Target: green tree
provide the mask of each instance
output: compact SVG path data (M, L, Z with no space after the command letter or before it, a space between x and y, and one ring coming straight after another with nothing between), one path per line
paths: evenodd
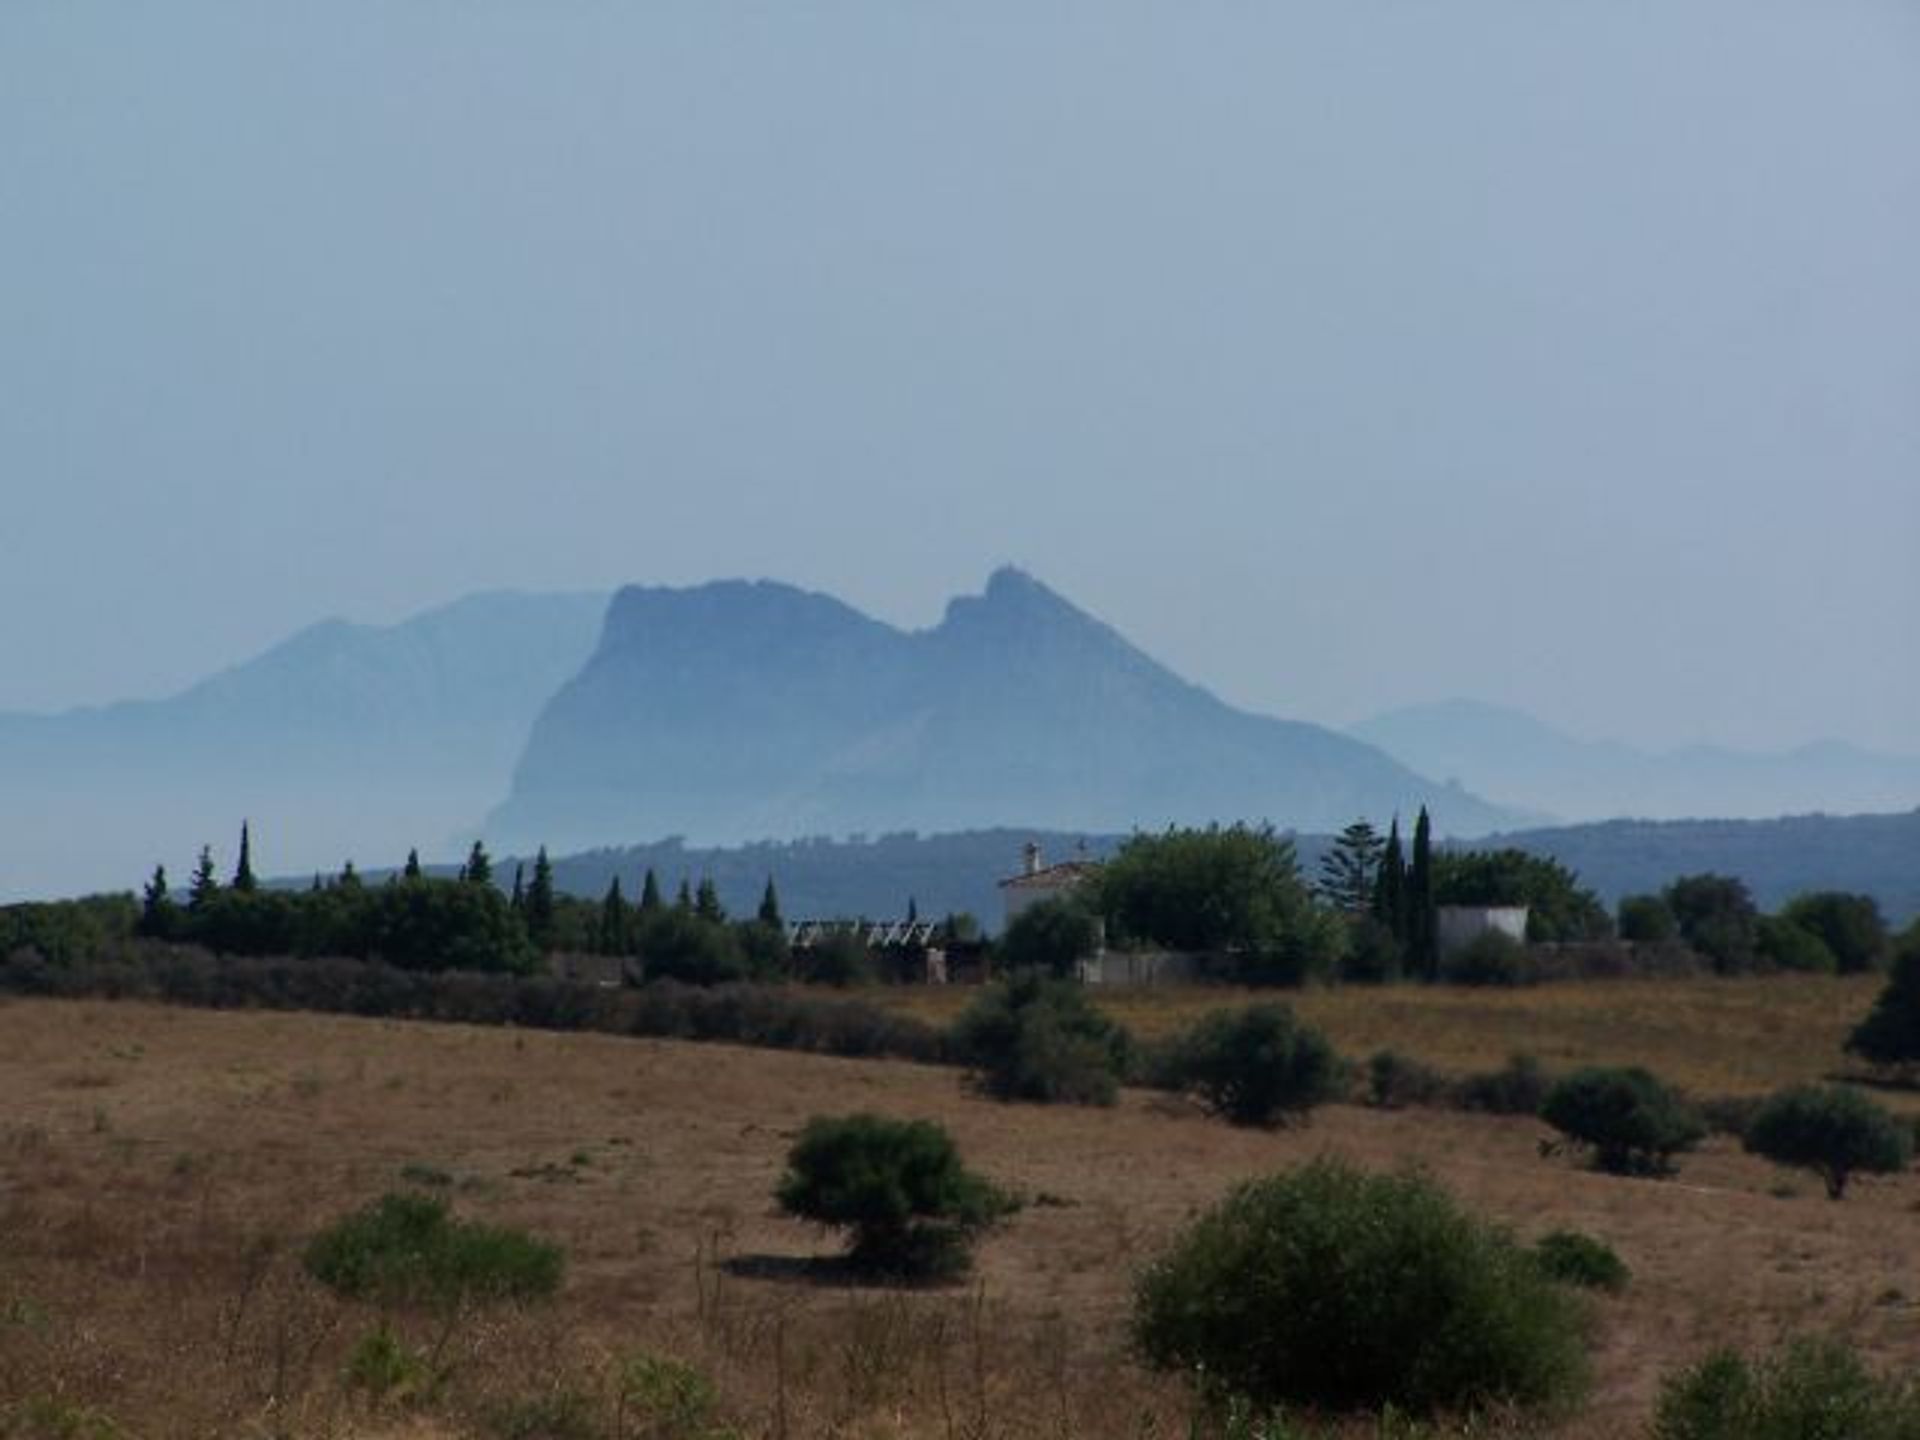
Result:
M1037 971L1060 978L1074 977L1079 961L1094 954L1099 945L1099 924L1083 905L1072 899L1057 896L1031 905L1014 918L999 941L1001 964L1010 972Z
M1594 892L1580 885L1577 874L1553 859L1510 847L1494 850L1442 851L1432 857L1434 899L1437 905L1528 906L1527 938L1538 943L1608 939L1613 933L1613 921Z
M1404 948L1408 937L1406 909L1406 865L1399 835L1396 815L1392 820L1377 872L1373 909L1374 917L1385 926L1398 947Z
M531 880L525 896L524 921L530 938L537 947L544 949L551 944L555 917L555 894L553 868L545 846L541 845L536 853Z
M1541 1108L1542 1118L1572 1141L1592 1148L1596 1168L1616 1175L1663 1175L1673 1172L1672 1155L1694 1147L1706 1133L1704 1122L1658 1079L1641 1067L1590 1067L1573 1073L1553 1086Z
M979 1087L998 1099L1104 1105L1114 1103L1119 1083L1131 1066L1132 1046L1127 1032L1093 1007L1078 983L1054 980L1035 971L989 987L956 1020L948 1038L953 1055L970 1068Z
M1406 944L1410 967L1415 974L1427 980L1436 979L1438 971L1438 942L1430 818L1423 804L1417 817L1405 890Z
M1382 856L1387 843L1366 820L1360 819L1348 825L1335 840L1331 848L1321 859L1319 891L1329 904L1350 915L1363 915L1372 907L1377 890Z
M403 869L403 878L410 881L416 881L422 879L423 874L417 848L410 848Z
M1839 969L1837 959L1820 936L1783 917L1762 915L1757 919L1755 954L1757 959L1778 970L1833 974Z
M1833 891L1804 893L1787 904L1781 917L1820 939L1831 953L1841 974L1851 974L1877 970L1885 963L1889 946L1888 930L1877 901L1870 895Z
M702 920L690 910L675 907L652 914L638 928L638 946L648 980L670 979L689 984L709 986L744 979L747 973L746 959L734 934L726 927Z
M660 889L655 871L649 866L644 875L642 892L638 907L641 915L654 915L664 908Z
M1677 920L1667 903L1659 895L1641 894L1623 897L1618 906L1618 933L1623 940L1639 943L1659 943L1674 939L1678 933Z
M257 888L257 881L251 864L250 825L243 821L236 867L231 886L233 890L243 893L253 893Z
M189 887L188 913L196 917L203 913L220 888L216 878L210 847L203 845Z
M1726 1349L1717 1350L1670 1380L1662 1388L1652 1432L1653 1440L1911 1440L1920 1433L1920 1390L1909 1379L1872 1375L1853 1350L1838 1341L1801 1339L1772 1354L1752 1359Z
M1758 946L1758 911L1743 881L1708 872L1678 878L1661 894L1675 918L1682 940L1708 958L1719 973L1737 973L1752 969Z
M877 1274L916 1277L951 1275L967 1269L971 1242L981 1231L1015 1208L1007 1196L963 1165L956 1146L943 1127L925 1120L904 1121L864 1113L838 1117L813 1117L791 1149L775 1194L779 1206L791 1215L850 1232L849 1260L856 1268Z
M1904 1065L1920 1060L1920 927L1909 931L1896 950L1889 977L1867 1016L1853 1029L1846 1043L1846 1050L1876 1065Z
M702 877L698 885L694 902L695 913L703 920L716 924L724 923L727 917L719 899L714 882L708 877Z
M629 911L622 895L619 877L616 873L610 880L608 889L602 903L598 931L598 952L607 955L624 955L631 949L631 932Z
M480 885L491 885L493 876L493 868L491 859L480 840L476 839L472 844L468 857L460 872L459 878L466 883Z
M773 878L769 874L757 913L757 919L763 924L777 929L784 927L780 905Z
M1810 1169L1822 1176L1830 1199L1840 1200L1853 1173L1900 1173L1912 1159L1912 1131L1877 1103L1852 1088L1810 1085L1780 1091L1768 1099L1750 1121L1742 1138L1746 1149L1784 1165Z
M1175 1044L1165 1075L1179 1089L1197 1094L1210 1110L1239 1125L1270 1126L1300 1117L1319 1105L1340 1098L1346 1087L1346 1068L1322 1032L1297 1020L1290 1007L1279 1004L1260 1004L1234 1009L1216 1010L1203 1017Z
M164 865L156 865L153 875L144 890L141 916L137 933L148 938L168 940L175 932L178 922L177 908L171 899Z
M695 904L691 887L687 878L683 876L679 885L676 897L675 908L684 913L690 914L695 913Z

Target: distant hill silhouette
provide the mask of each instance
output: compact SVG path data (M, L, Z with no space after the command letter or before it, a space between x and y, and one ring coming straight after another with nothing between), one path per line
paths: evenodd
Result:
M1703 745L1655 754L1615 742L1574 740L1521 711L1464 700L1398 709L1352 727L1350 731L1425 773L1455 779L1481 794L1569 821L1627 818L1669 819L1695 817L1763 818L1823 811L1835 814L1901 810L1920 803L1920 758L1874 754L1839 741L1824 741L1780 753L1753 753Z
M705 842L905 830L946 831L1000 826L1012 818L1062 831L1115 831L1244 818L1300 828L1334 828L1361 814L1410 814L1425 801L1458 833L1476 833L1517 819L1465 792L1427 780L1368 744L1315 725L1248 714L1187 683L1029 576L1003 568L980 595L953 600L939 626L909 634L880 623L829 597L774 583L720 582L688 589L624 588L613 598L599 649L543 710L490 832L504 846L572 848L674 834Z
M0 896L49 895L89 888L133 889L162 860L178 882L201 842L230 852L242 817L252 819L256 864L282 872L401 858L414 843L429 852L446 847L455 831L470 832L499 796L539 707L591 652L605 608L604 594L477 594L388 627L324 621L176 696L45 715L0 714L0 795L4 795L8 830L0 844Z

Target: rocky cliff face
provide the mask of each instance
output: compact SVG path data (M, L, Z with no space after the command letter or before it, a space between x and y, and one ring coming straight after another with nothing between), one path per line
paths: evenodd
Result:
M1513 818L1461 791L1432 784L1367 744L1320 727L1241 713L1170 672L1029 576L1002 569L979 595L955 599L938 627L903 633L827 597L771 583L722 582L685 590L627 588L614 597L599 650L542 713L490 831L504 844L575 847L678 834L703 842L914 829L925 832L1013 823L1105 832L1243 818L1302 828L1335 828L1364 813L1379 819L1429 803L1446 829L1471 834Z

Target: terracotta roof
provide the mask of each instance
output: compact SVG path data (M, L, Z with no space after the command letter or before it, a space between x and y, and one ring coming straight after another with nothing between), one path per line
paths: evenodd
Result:
M998 881L1000 888L1048 888L1079 882L1101 870L1100 862L1075 860L1056 863L1031 873L1025 873Z

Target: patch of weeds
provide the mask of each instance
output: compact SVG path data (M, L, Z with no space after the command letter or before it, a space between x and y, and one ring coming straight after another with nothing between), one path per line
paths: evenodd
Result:
M297 1099L310 1100L318 1096L324 1087L322 1077L315 1071L302 1071L294 1076L290 1083L291 1092Z
M1799 1193L1798 1188L1792 1184L1784 1181L1778 1181L1769 1186L1767 1193L1773 1198L1784 1200L1796 1198Z
M596 1440L601 1433L594 1419L592 1401L578 1391L562 1390L539 1396L521 1398L497 1404L488 1410L485 1421L488 1432L502 1440Z
M0 1306L0 1324L23 1329L35 1334L44 1334L49 1327L51 1317L46 1307L32 1297L18 1296L10 1299Z
M573 1166L549 1161L515 1168L508 1172L510 1178L536 1180L548 1183L581 1183L582 1178Z
M452 1219L442 1199L409 1193L390 1193L371 1205L340 1220L321 1232L308 1246L303 1260L309 1273L341 1296L390 1304L419 1304L452 1310L469 1300L541 1299L558 1289L565 1265L561 1250L520 1230Z
M445 1170L432 1166L415 1162L411 1162L401 1167L399 1176L405 1182L427 1188L447 1188L454 1184L453 1176Z
M718 1396L710 1379L697 1368L673 1358L640 1352L624 1357L618 1365L616 1390L618 1405L615 1434L626 1434L629 1419L639 1423L638 1434L653 1440L732 1440L737 1433L717 1420Z
M1604 1242L1578 1231L1562 1229L1548 1233L1533 1247L1535 1260L1549 1277L1563 1283L1615 1293L1626 1288L1631 1272L1613 1249Z
M110 1415L99 1409L51 1396L36 1396L25 1401L13 1415L7 1434L20 1440L121 1440L127 1433Z
M590 1167L593 1162L593 1157L589 1151L582 1149L573 1152L569 1159L569 1164L578 1168Z
M431 1389L431 1368L425 1357L405 1345L386 1323L382 1323L358 1337L349 1352L342 1376L349 1387L365 1392L374 1403L406 1401L422 1395Z

